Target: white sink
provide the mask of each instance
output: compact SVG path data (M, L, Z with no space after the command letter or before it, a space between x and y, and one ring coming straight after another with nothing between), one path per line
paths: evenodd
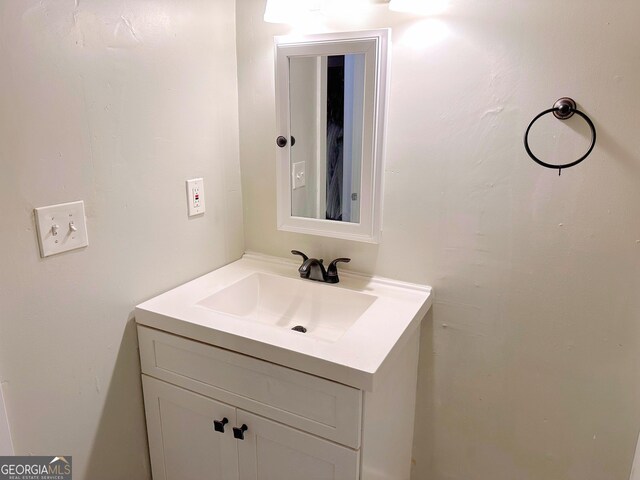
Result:
M201 300L198 305L218 312L235 316L244 320L266 324L290 330L297 326L297 331L291 331L294 335L306 330L305 335L328 341L334 341L341 337L371 305L376 300L377 296L332 287L324 284L262 273L254 273Z
M253 254L245 254L241 259L138 305L134 314L139 324L279 364L365 390L373 390L376 379L376 375L393 352L402 348L419 326L431 304L431 291L429 287L341 271L339 284L327 284L299 278L298 262ZM304 327L306 334L291 329L296 326Z

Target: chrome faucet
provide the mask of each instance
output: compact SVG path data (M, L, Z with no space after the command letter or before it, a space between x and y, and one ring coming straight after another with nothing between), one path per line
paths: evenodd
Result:
M329 267L325 269L322 259L309 258L307 255L302 252L292 249L291 254L302 256L303 262L298 270L301 278L328 283L338 283L339 279L337 267L337 263L342 262L346 263L350 262L350 258L337 258L330 263Z

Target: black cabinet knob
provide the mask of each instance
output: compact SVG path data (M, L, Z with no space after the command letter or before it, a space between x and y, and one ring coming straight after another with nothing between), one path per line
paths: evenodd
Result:
M276 143L278 147L283 148L288 144L287 140L284 136L280 136L276 138Z
M244 434L248 429L247 425L243 424L240 428L234 427L233 426L233 430L234 438L241 440L244 440Z
M221 433L224 433L224 428L227 423L229 423L229 421L225 416L221 421L217 420L214 420L214 430Z

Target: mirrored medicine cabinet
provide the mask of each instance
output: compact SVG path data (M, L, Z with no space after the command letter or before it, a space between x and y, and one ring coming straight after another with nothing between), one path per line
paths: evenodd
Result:
M301 36L275 36L277 135L277 182L278 228L282 230L375 243L380 241L383 173L384 136L387 84L387 59L389 44L389 29Z

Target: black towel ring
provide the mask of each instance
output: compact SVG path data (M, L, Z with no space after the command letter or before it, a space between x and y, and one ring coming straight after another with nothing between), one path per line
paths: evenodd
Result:
M572 99L567 97L563 97L556 102L553 107L538 114L530 123L526 130L524 138L524 145L527 153L535 162L544 167L557 170L560 176L562 169L569 168L580 163L590 155L595 146L596 140L596 129L589 117L577 109L576 102ZM583 118L586 121L590 128L592 136L591 144L587 152L581 157L573 162L557 165L547 163L541 160L534 155L530 148L528 138L530 130L535 122L543 116L553 112L555 117L561 120L566 120L576 114Z

